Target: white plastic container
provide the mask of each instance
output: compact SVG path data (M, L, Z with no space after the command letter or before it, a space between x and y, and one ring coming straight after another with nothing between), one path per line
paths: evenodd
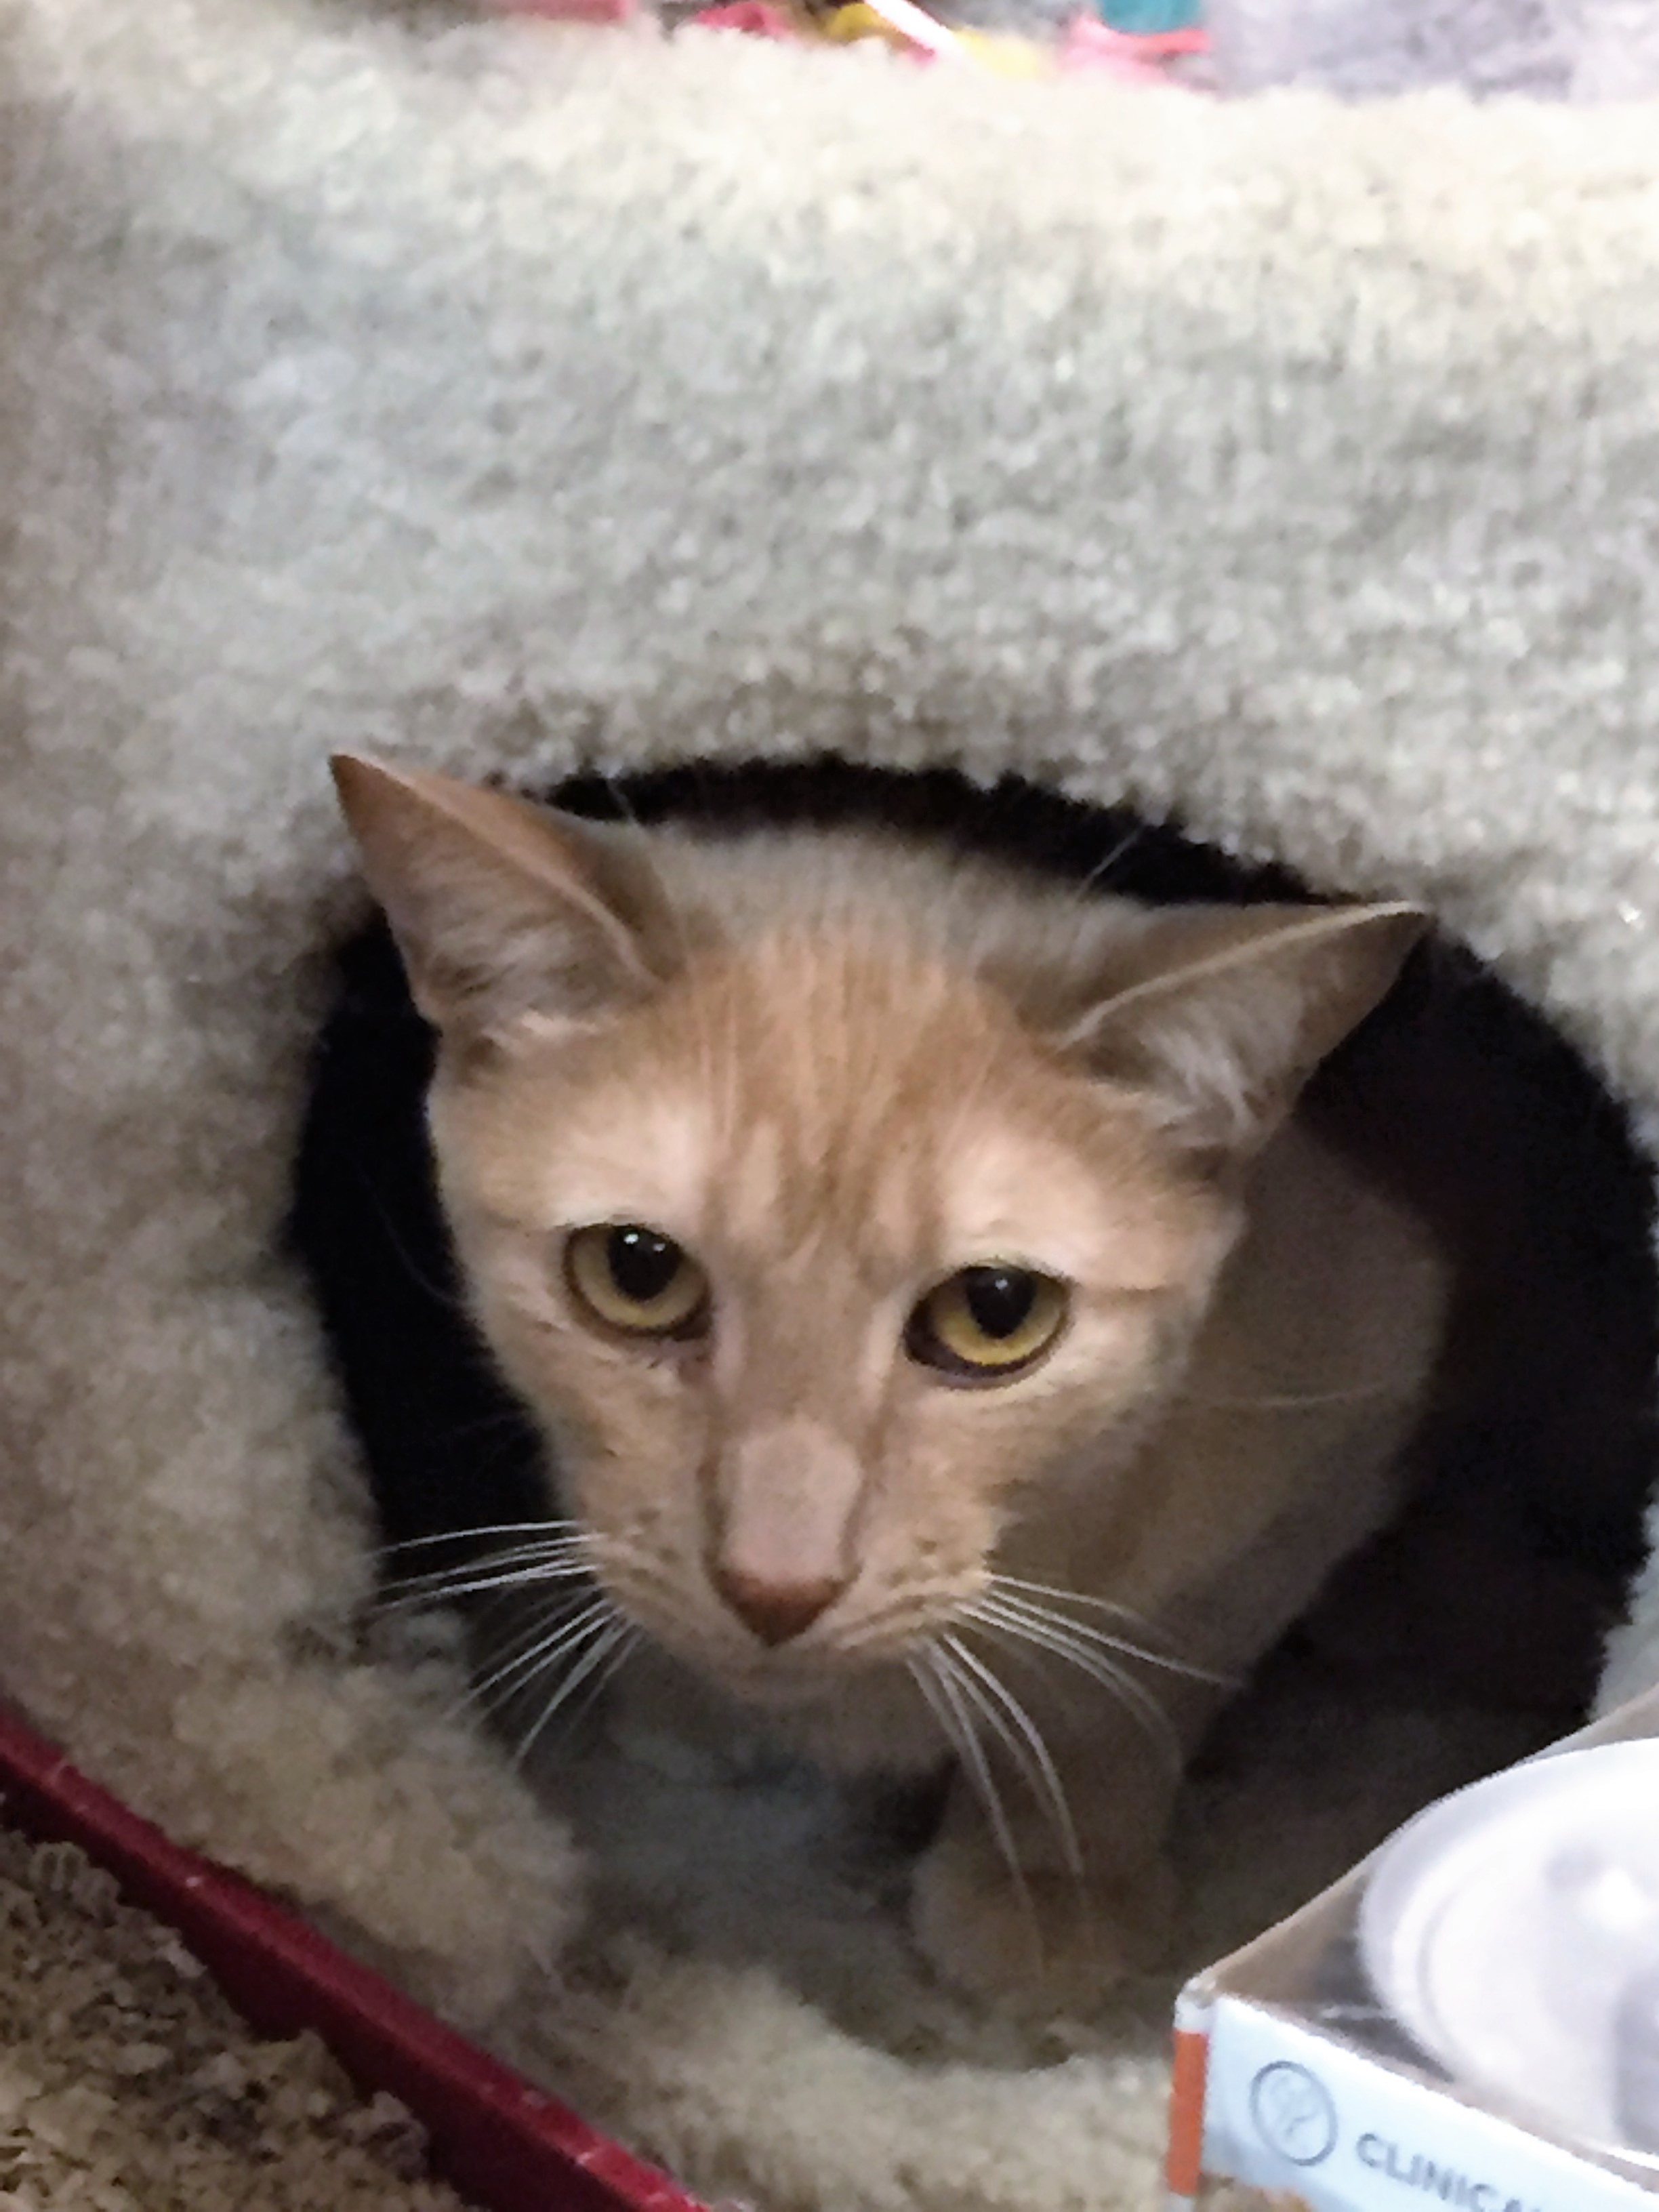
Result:
M1553 1751L1442 1801L1293 1917L1189 1983L1177 2004L1168 2182L1171 2206L1194 2206L1241 2186L1295 2212L1403 2212L1438 2203L1462 2212L1659 2212L1659 1690L1604 1717Z

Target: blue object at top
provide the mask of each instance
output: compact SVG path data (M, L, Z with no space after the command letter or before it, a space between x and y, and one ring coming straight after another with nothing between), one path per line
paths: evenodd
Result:
M1096 0L1102 19L1111 27L1123 33L1146 34L1187 28L1200 22L1202 14L1201 0Z

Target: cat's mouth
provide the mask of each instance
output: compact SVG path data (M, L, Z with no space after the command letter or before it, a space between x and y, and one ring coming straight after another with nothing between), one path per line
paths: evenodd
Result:
M917 1686L920 1653L842 1651L830 1644L811 1650L758 1652L746 1660L727 1655L717 1664L706 1656L682 1657L680 1662L726 1698L734 1713L745 1717L759 1733L793 1755L805 1756L833 1772L914 1774L929 1771L951 1754L949 1739L942 1736L928 1699Z
M902 1672L902 1661L896 1654L855 1656L841 1653L829 1644L796 1652L757 1650L751 1655L724 1655L714 1660L707 1654L682 1650L676 1655L714 1676L731 1696L747 1705L775 1711L805 1711L843 1699L855 1684L865 1685Z
M850 1648L830 1634L815 1632L772 1647L750 1638L738 1643L739 1629L704 1641L686 1632L682 1626L647 1619L626 1609L645 1636L673 1660L698 1672L737 1704L773 1715L805 1717L842 1705L850 1695L878 1692L907 1680L913 1653L884 1639L878 1645Z
M787 1675L763 1667L753 1669L726 1669L721 1677L730 1694L739 1701L757 1709L777 1713L806 1712L830 1704L842 1691L843 1684L829 1677L797 1671Z

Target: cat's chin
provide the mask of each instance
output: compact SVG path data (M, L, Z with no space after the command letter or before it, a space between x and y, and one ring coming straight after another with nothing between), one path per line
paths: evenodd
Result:
M715 1674L659 1648L644 1666L629 1668L629 1704L651 1709L653 1726L706 1747L720 1738L761 1735L781 1748L837 1774L915 1776L932 1771L945 1760L947 1747L906 1668L899 1662L840 1674L763 1666Z
M829 1771L846 1777L875 1776L908 1778L932 1773L950 1756L935 1725L924 1715L905 1714L892 1724L882 1726L867 1714L825 1711L801 1717L792 1726L791 1739L808 1758Z
M790 1747L823 1768L844 1775L884 1774L903 1776L921 1774L939 1765L947 1753L938 1728L902 1668L867 1672L838 1685L823 1686L813 1697L754 1706L757 1719Z

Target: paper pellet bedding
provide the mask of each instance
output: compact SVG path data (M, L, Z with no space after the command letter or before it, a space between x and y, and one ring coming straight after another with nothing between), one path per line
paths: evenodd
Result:
M243 2027L173 1932L120 1899L115 1882L71 1844L33 1844L0 1827L0 2202L12 2212L465 2212L460 2197L426 2176L422 2133L408 2112L390 2097L362 2100L313 2036L273 2044Z
M582 1884L567 1837L492 1748L447 1715L453 1672L364 1654L352 1624L372 1577L355 1463L279 1229L329 942L362 912L322 764L341 745L546 786L575 765L814 751L1025 774L1291 863L1317 887L1425 899L1568 1031L1643 1117L1659 1102L1659 569L1653 562L1659 115L1425 101L1380 110L994 83L713 40L612 40L293 0L0 0L0 1684L83 1765L175 1833L295 1895L409 1987L698 2182L784 2212L1051 2212L1154 2203L1164 2087L1162 1991L1091 2049L1030 2074L986 2054L915 2059L803 2003L761 1968L635 1936L569 1954ZM1215 1912L1257 1908L1304 1847L1291 1770L1264 1761L1261 1792L1205 1839ZM1644 1589L1612 1656L1611 1689L1654 1679L1659 1593ZM1432 1789L1439 1735L1427 1721L1389 1770ZM1314 1776L1337 1771L1350 1735L1336 1722L1305 1738ZM1376 1761L1352 1791L1380 1811Z

